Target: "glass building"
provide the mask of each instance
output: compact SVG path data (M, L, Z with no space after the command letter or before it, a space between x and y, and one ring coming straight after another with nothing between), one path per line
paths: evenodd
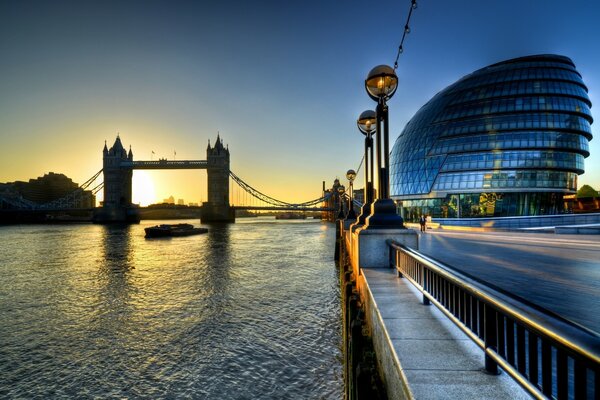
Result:
M437 218L460 218L546 215L568 212L562 196L576 192L578 175L584 173L584 158L589 156L589 142L592 138L590 102L585 85L573 62L567 57L555 55L534 55L497 63L471 73L437 94L414 115L395 142L390 157L390 196L399 203L402 216L409 221L415 221L422 213Z

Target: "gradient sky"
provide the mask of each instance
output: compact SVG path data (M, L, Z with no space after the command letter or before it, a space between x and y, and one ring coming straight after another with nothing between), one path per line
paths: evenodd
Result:
M321 182L344 176L347 169L358 167L363 149L362 135L356 130L356 116L375 105L364 92L363 80L372 66L393 63L409 7L410 0L351 1L318 0L296 1L70 1L0 1L0 182L30 179L51 171L64 173L80 184L102 168L101 152L105 139L111 145L119 131L124 144L133 148L135 160L163 157L182 159L205 159L207 142L220 133L232 154L231 170L247 182L268 195L288 201L304 201L320 196ZM418 3L399 63L399 88L390 104L391 144L413 114L437 92L472 71L498 61L531 54L556 53L572 58L586 83L594 107L600 105L600 5L594 1L463 1L423 0ZM171 195L190 201L206 200L205 171L159 171L147 173L154 182L158 201ZM591 153L579 182L600 189L600 143L597 124L592 125ZM362 187L362 174L356 184Z

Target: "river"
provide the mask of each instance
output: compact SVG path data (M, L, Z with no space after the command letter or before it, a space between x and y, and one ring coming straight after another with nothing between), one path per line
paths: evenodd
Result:
M159 222L144 221L139 225L121 226L83 225L21 225L0 227L0 398L187 398L220 399L336 399L343 397L339 289L333 257L335 226L315 220L278 221L267 217L241 219L235 224L209 227L209 233L190 237L145 239L142 228Z

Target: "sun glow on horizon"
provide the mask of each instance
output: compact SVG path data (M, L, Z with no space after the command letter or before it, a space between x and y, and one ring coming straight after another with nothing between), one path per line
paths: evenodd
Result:
M133 171L132 186L132 202L140 205L141 206L147 206L156 202L156 195L154 183L150 175L146 171L136 170Z

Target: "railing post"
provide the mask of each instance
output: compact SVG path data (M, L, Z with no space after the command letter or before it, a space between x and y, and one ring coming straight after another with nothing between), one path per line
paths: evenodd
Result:
M396 268L398 275L399 278L403 278L403 275L401 271L402 252L398 251L396 251Z
M584 363L579 360L575 360L574 371L574 394L576 399L582 399L587 398L587 371ZM598 398L598 393L596 392L594 397Z
M420 265L421 270L422 272L423 282L422 286L423 290L422 297L422 301L423 305L429 305L431 304L429 298L426 297L425 292L428 292L429 288L428 287L429 280L428 279L427 269L424 266Z
M488 348L496 352L497 350L497 312L488 304L484 302L484 341L486 351ZM485 359L485 372L492 375L499 375L498 365L486 352Z
M551 398L553 389L553 373L552 352L550 344L547 340L542 340L541 351L542 349L542 357L541 361L542 369L542 390L545 395Z
M397 262L396 267L398 278L403 278L403 275L401 271L401 258L402 256L400 252L398 252L397 255Z

